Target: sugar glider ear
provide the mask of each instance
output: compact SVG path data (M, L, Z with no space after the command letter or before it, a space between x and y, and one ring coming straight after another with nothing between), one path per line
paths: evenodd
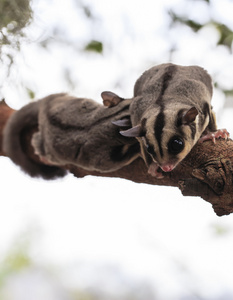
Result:
M112 121L111 123L119 127L127 127L125 128L129 127L128 128L132 126L131 122L129 117L127 118L125 118L120 120Z
M194 107L191 108L185 112L182 116L182 121L180 122L184 125L187 125L195 121L196 117L198 114L198 110Z
M139 137L143 136L143 134L142 130L141 125L136 125L138 126L135 126L129 129L124 131L120 131L120 133L122 136L129 137Z
M101 96L103 100L103 104L108 107L112 107L118 105L121 101L125 100L114 93L109 91L105 91L101 93Z

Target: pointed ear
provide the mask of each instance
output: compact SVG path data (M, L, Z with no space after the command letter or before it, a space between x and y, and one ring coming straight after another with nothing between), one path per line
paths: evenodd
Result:
M198 114L198 110L194 107L191 108L182 115L182 119L181 122L183 125L187 125L195 121L196 117Z
M120 133L122 136L129 137L139 137L143 136L141 125L136 125L138 126L135 126L125 131L120 131Z
M105 91L101 93L101 96L103 100L103 104L108 107L112 107L118 105L121 101L125 100L114 93L109 91Z
M111 123L119 127L131 127L132 125L130 119L131 118L124 118L124 119L113 121Z

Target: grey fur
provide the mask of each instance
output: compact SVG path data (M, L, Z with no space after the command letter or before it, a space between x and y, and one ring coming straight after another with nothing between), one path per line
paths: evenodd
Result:
M153 67L143 73L136 82L134 88L134 100L131 105L130 112L131 110L131 119L133 123L133 126L139 123L146 111L152 108L161 106L161 102L164 104L172 103L172 106L178 107L190 105L197 106L201 110L204 99L210 104L213 91L211 78L207 72L202 68L198 66L181 66L169 63L168 64L164 64ZM163 79L164 74L167 73L168 68L173 68L174 75L169 82L165 92L166 98L158 104L158 99L162 89ZM143 97L143 101L141 101L141 97Z
M111 92L103 92L102 96L106 107L90 99L73 97L66 94L54 94L34 103L29 104L13 114L7 123L4 133L4 150L9 157L25 171L32 176L41 176L48 179L64 175L64 170L60 167L71 164L90 171L111 172L119 169L135 160L141 153L148 167L154 163L151 174L157 177L156 164L165 170L169 170L168 163L172 164L173 168L184 158L198 140L205 130L216 130L215 118L211 108L212 87L211 78L205 70L197 66L184 67L172 64L163 64L147 70L137 81L134 88L134 98L125 100ZM24 130L38 125L39 131L34 134L32 140L32 145L44 164L38 164L28 159L24 152L21 142L21 137ZM170 157L167 151L170 137L179 134L185 142L184 151Z
M203 68L196 66L180 66L173 64L163 64L158 66L153 67L142 74L142 75L137 81L134 88L134 97L130 106L130 114L133 127L132 130L128 130L125 134L129 136L137 136L133 134L134 127L137 128L139 143L140 141L142 155L146 163L150 165L152 160L160 166L167 166L163 169L169 169L167 165L174 167L186 156L205 130L217 130L214 115L211 108L212 86L211 78ZM184 151L176 155L169 155L168 150L168 143L170 138L178 134L182 138L185 144ZM146 151L148 146L150 147L150 154ZM197 114L193 114L195 108ZM196 115L198 115L196 122ZM189 125L190 130L187 129ZM147 143L149 139L149 146ZM189 122L184 120L190 120Z
M21 139L23 134L25 130L30 129L38 126L38 112L40 104L40 101L39 101L28 104L21 109L13 113L9 119L4 129L3 138L3 149L7 156L12 159L13 162L21 167L21 169L33 177L37 177L41 176L45 179L51 179L59 177L63 177L66 173L66 171L58 167L52 166L48 166L41 163L37 163L34 161L30 160L24 151Z
M28 105L24 107L13 115L8 122L4 134L4 149L8 156L26 172L33 176L51 177L52 178L60 175L61 168L59 166L71 164L90 171L107 172L114 171L128 164L139 156L140 151L138 142L135 138L129 139L124 137L119 134L117 126L110 122L129 118L129 101L124 101L115 107L107 108L89 99L72 97L66 94L53 94L43 99ZM29 160L26 156L20 144L20 134L25 128L38 125L40 130L33 135L32 142L36 154L40 156L41 160L49 165L39 165ZM54 169L60 172L52 177L45 172L41 172L41 166L43 166L48 170Z
M57 94L48 96L41 101L39 112L39 131L33 135L32 143L36 153L53 165L65 165L70 164L78 166L91 171L107 172L114 171L129 163L139 155L139 149L137 140L133 138L128 140L120 135L115 125L111 124L111 120L118 120L129 117L128 106L129 108L129 101L124 101L115 107L107 108L90 99L73 97L66 94Z

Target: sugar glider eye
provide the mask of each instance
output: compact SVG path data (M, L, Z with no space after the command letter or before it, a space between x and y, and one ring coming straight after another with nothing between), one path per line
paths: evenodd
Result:
M184 148L184 142L182 138L178 136L173 136L175 137L171 138L168 144L168 151L172 154L177 154L181 152Z

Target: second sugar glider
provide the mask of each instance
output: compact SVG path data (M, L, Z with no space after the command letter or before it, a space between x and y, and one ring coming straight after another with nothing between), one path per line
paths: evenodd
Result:
M134 89L134 96L131 100L130 109L130 115L132 124L132 128L121 132L122 135L128 137L135 137L139 140L141 148L141 153L148 167L148 171L151 175L159 178L162 177L161 169L165 172L170 172L184 159L191 150L197 141L203 141L209 139L215 140L217 137L228 138L229 134L226 130L217 130L215 116L212 110L211 104L212 92L212 83L211 78L207 72L202 68L198 66L182 66L169 63L156 66L144 72L141 77L137 80ZM122 98L118 97L118 103Z
M38 118L39 122L39 131L33 135L32 142L36 154L40 156L42 162L53 165L64 165L71 164L90 171L107 172L115 171L130 163L139 156L140 150L138 142L135 138L128 139L120 134L117 129L109 120L128 119L129 113L129 105L130 101L125 101L116 106L109 109L98 103L90 99L84 98L78 98L65 94L55 94L47 97L41 100Z
M51 179L65 175L65 171L61 167L69 164L77 166L89 171L110 172L117 170L130 163L140 155L140 147L136 138L128 138L121 135L117 127L111 123L111 120L120 120L125 123L121 128L129 128L130 123L129 118L129 107L130 101L125 101L114 107L108 108L90 99L84 98L79 98L62 93L58 94L53 94L35 102L28 104L13 114L8 121L4 130L3 148L7 156L8 156L27 173L33 177L42 177L46 179ZM28 157L21 141L23 133L33 126L38 127L38 131L34 133L31 142L34 149L34 153L38 155L42 163L35 162Z

